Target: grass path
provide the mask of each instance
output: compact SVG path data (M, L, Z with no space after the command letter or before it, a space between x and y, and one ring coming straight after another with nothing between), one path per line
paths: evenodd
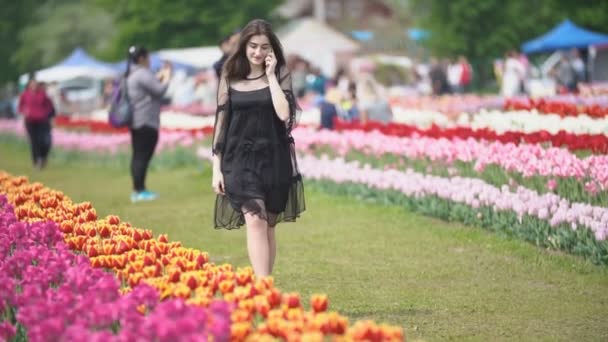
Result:
M608 270L571 256L539 249L524 242L501 237L482 230L447 223L407 212L399 208L360 203L348 198L330 196L308 186L306 190L307 210L297 223L279 225L277 233L279 249L275 275L277 286L285 291L299 291L306 300L313 293L329 293L331 308L354 319L368 318L403 326L410 340L472 340L485 341L508 340L562 340L593 341L608 340ZM48 170L32 172L24 145L0 144L0 168L14 174L28 175L32 180L63 191L75 201L91 201L100 216L115 214L137 226L151 229L156 233L168 233L170 239L182 241L186 246L208 251L215 262L244 266L248 264L244 231L216 231L211 225L214 198L210 185L210 170L192 167L151 173L148 180L149 187L162 195L159 201L134 205L129 202L130 180L127 171L114 166L84 165L73 162L61 165L51 159Z

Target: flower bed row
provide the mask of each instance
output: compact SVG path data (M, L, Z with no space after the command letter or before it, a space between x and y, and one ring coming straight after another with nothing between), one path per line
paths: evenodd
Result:
M578 97L558 99L550 99L542 98L538 99L528 98L516 98L506 99L503 108L506 110L525 110L527 111L536 110L542 113L553 114L559 115L560 117L586 115L595 118L605 118L608 114L608 97L604 97L586 98Z
M129 149L131 142L131 138L128 132L119 132L107 134L97 133L93 133L87 130L83 131L73 131L61 129L52 129L52 141L53 145L70 151L91 152L98 152L112 154ZM196 142L202 140L205 134L201 131L197 132L184 132L165 130L163 129L159 135L159 140L156 149L159 152L177 147L190 147ZM4 134L15 135L22 138L28 137L23 122L16 120L0 120L0 134Z
M187 306L182 299L171 299L160 303L158 291L149 286L139 286L125 294L121 293L119 281L111 274L99 269L94 269L86 257L77 255L68 249L56 223L49 221L40 221L32 223L19 222L5 196L0 195L0 304L0 312L4 312L5 321L0 325L0 340L59 341L126 341L145 340L150 341L205 340L226 341L230 336L230 321L231 307L226 301L215 300L206 308L198 306Z
M297 142L296 147L300 152L309 153L329 152L331 154L352 159L362 155L369 161L377 165L403 169L409 166L425 169L431 167L441 170L452 175L467 175L479 177L495 185L501 185L504 180L514 177L522 179L525 186L536 190L555 191L562 196L572 200L597 203L608 206L608 198L604 204L602 194L608 187L608 157L604 155L595 155L581 158L565 149L525 144L520 145L478 141L471 139L440 139L425 137L397 137L384 135L378 132L348 131L339 132L324 130L298 129L293 132ZM543 188L536 188L539 182Z
M399 110L403 109L410 110L420 110L441 112L450 117L457 116L464 112L476 112L482 109L495 108L502 108L503 104L503 98L499 96L482 96L470 94L464 95L446 95L438 97L434 96L412 96L390 97L390 104L394 110Z
M532 133L546 131L552 134L556 134L561 131L572 134L608 134L608 118L595 118L585 115L561 117L556 114L541 114L535 111L520 110L516 111L484 110L472 113L462 113L457 117L451 118L440 112L413 110L400 110L394 112L394 121L397 123L413 125L419 128L427 128L434 125L444 128L470 128L474 130L481 129L488 129L500 133L511 131L523 133Z
M302 173L308 180L328 181L330 185L343 188L342 192L354 197L363 194L381 199L381 201L402 204L421 212L442 218L458 220L468 224L477 224L500 231L515 231L516 235L541 246L549 246L587 257L595 263L608 265L608 208L599 207L581 203L572 203L554 194L541 194L523 187L518 187L512 192L508 186L497 187L475 178L454 177L450 178L421 174L411 170L405 171L375 169L357 162L347 162L343 159L318 158L311 155L305 155L299 159L299 166ZM200 148L197 152L201 158L208 160L212 157L209 148Z
M376 130L386 135L402 137L415 136L422 136L426 137L451 139L456 138L465 139L472 138L477 140L496 141L507 143L519 144L523 143L534 144L549 144L555 147L565 147L572 151L583 150L589 150L595 153L608 153L608 136L601 134L574 134L561 131L553 135L547 131L543 130L533 133L525 133L514 131L508 131L501 133L486 128L480 129L475 129L462 127L450 128L443 128L436 126L432 126L426 129L422 129L416 126L392 123L384 125L380 123L370 122L363 124L359 122L345 122L338 119L335 126L336 131L359 130L369 132Z
M404 339L402 329L384 325L379 326L369 321L362 321L350 326L346 318L334 312L327 312L328 300L326 295L314 295L311 301L312 310L305 310L297 293L283 293L273 285L273 278L255 279L251 268L237 269L228 264L218 265L209 262L208 253L184 247L178 242L170 242L165 234L154 239L151 231L134 227L115 216L98 219L96 211L89 202L74 203L63 193L46 188L40 183L29 183L25 177L13 177L5 173L0 173L0 190L14 206L15 215L19 220L30 223L48 220L52 220L63 234L68 247L89 257L92 266L113 271L124 286L122 292L129 293L144 284L157 289L160 300L181 299L191 306L209 307L216 298L223 299L235 308L231 313L231 339L237 341L248 339L253 340L278 337L292 341L308 338L313 341L322 340L324 336L333 336L339 340L388 340L399 341Z
M433 167L445 174L479 177L495 185L504 185L510 177L529 188L539 191L553 191L570 200L605 205L608 201L605 192L608 186L608 157L597 155L581 158L565 149L546 147L535 144L525 144L517 145L509 143L478 141L472 139L419 137L395 137L376 132L350 130L335 132L299 127L294 132L298 150L305 152L320 146L338 156L350 156L362 153L366 160L380 166L377 162L385 161L387 166L403 168L409 166L421 171L428 167ZM62 149L55 152L57 158L70 159L72 155L64 155L65 151L95 152L95 160L105 160L104 155L114 163L127 164L129 159L127 153L131 140L128 133L107 135L83 132L74 132L56 129L54 133L55 145ZM167 166L193 165L197 162L189 147L203 141L204 135L192 136L186 133L166 132L162 131L158 151L173 151L173 153L161 153L154 159L154 165ZM23 126L13 121L0 121L0 132L15 132L19 135L25 135Z

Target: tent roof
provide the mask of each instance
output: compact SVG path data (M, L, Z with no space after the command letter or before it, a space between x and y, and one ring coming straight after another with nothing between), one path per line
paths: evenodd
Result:
M212 67L214 63L222 57L222 53L220 49L214 45L210 47L200 47L176 49L167 49L158 51L159 56L164 59L170 60L176 62L194 66L198 68L208 68Z
M108 68L112 68L111 64L102 62L87 54L85 50L79 47L74 50L67 58L60 62L57 66L73 66L80 67L84 66L93 67Z
M584 29L576 25L567 19L545 34L527 42L522 45L522 52L527 53L548 52L557 50L573 48L582 48L595 45L608 44L608 35L595 32Z
M116 76L117 72L115 68L110 64L99 61L89 55L81 48L76 48L68 57L56 65L36 72L36 79L44 82L63 81L79 77L104 78Z
M292 22L277 33L287 54L293 53L300 54L304 51L311 51L352 52L356 51L360 49L360 45L356 42L340 32L335 30L329 26L312 18L303 18Z

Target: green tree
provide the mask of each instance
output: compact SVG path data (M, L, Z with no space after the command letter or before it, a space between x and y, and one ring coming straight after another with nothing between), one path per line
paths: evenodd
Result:
M568 17L579 25L600 31L607 29L608 19L608 1L533 0L518 0L514 1L486 0L481 1L471 0L412 0L412 8L415 14L416 24L428 30L432 33L427 45L431 52L441 57L450 57L460 55L468 56L475 66L477 79L488 80L491 74L491 59L503 56L506 51L513 49L518 50L522 43L547 31Z
M6 0L0 0L0 81L0 85L5 82L14 80L21 72L11 60L11 54L19 47L18 32L28 24L32 17L31 13L35 7L36 0L22 0L18 1Z
M81 47L93 53L98 53L108 49L115 33L112 16L104 9L89 1L85 2L74 0L49 0L35 10L32 21L18 35L19 46L13 54L11 60L18 70L25 71L35 70L58 62L72 51L75 47Z
M134 44L144 45L151 50L166 48L175 48L206 45L215 45L221 37L244 25L250 20L256 18L269 18L271 12L281 2L277 0L225 0L221 1L209 0L175 0L171 1L159 0L131 0L118 3L111 0L97 0L100 4L114 13L118 34L112 45L108 56L115 58L123 58L127 47Z

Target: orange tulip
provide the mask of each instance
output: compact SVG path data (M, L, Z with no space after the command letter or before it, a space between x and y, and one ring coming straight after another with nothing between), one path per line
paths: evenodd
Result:
M189 287L181 283L177 283L175 286L173 293L174 296L177 297L184 299L188 299L191 295L191 291Z
M144 256L143 261L144 265L147 266L154 265L156 260L155 256L152 254L148 254L148 253Z
M147 279L148 278L155 277L157 274L157 268L154 266L147 266L143 268L143 273Z
M283 300L282 302L288 306L290 308L299 308L301 304L300 303L300 295L297 293L288 293L283 295Z
M160 234L158 237L158 241L164 243L168 243L168 236L165 234Z
M88 247L86 253L89 258L98 256L99 254L95 246L93 245L92 245Z
M300 337L300 341L303 342L323 342L324 340L323 334L319 332L309 332L302 334Z
M180 281L181 271L178 269L172 269L169 274L169 282L176 283Z
M328 296L326 295L313 295L311 298L311 305L314 312L323 312L327 310L328 306Z
M272 308L278 307L281 303L281 291L275 288L272 288L266 292L266 294L268 301Z
M245 339L253 330L252 324L249 322L239 322L231 325L231 340L234 341L244 341Z
M238 309L233 310L231 314L231 320L233 323L240 322L249 322L251 321L253 317L250 311L247 310L242 308L238 308Z
M68 234L72 233L73 229L73 225L74 225L73 221L69 220L64 220L66 221L62 221L60 225L60 229L64 234Z
M101 227L100 226L99 233L100 237L103 238L109 238L111 234L111 230L109 226L105 225Z
M234 291L235 286L233 281L225 280L219 283L219 289L222 294L231 293Z
M90 260L92 266L96 268L104 267L103 266L101 260L99 257L91 257Z
M132 274L130 274L128 278L128 284L132 287L134 287L139 284L139 283L143 278L144 277L142 273L138 272Z
M250 272L242 271L236 273L236 280L238 285L242 286L247 284L251 282L253 278L253 276Z
M86 220L89 221L93 221L97 220L97 216L96 212L94 208L90 208L86 213Z

